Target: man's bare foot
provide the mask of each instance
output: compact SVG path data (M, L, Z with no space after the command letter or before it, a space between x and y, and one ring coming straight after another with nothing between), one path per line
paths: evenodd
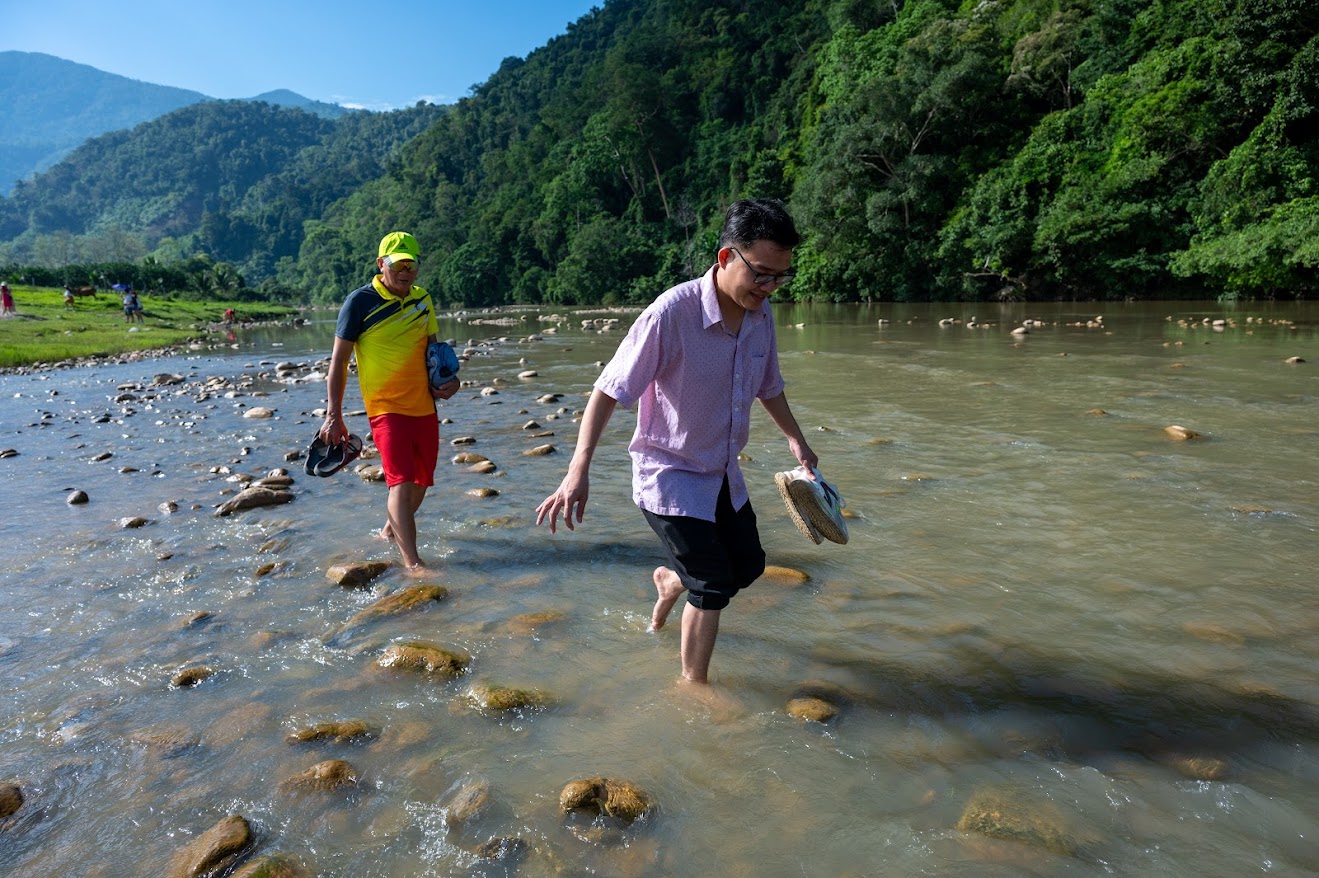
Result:
M405 563L405 575L412 577L417 577L425 575L428 571L425 562L419 559L416 563L410 564Z
M649 630L657 631L663 628L672 609L685 590L676 572L669 568L660 565L653 572L653 578L657 591L658 596L652 612L652 623Z
M375 535L377 539L379 539L390 542L394 542L394 534L391 525L387 522Z

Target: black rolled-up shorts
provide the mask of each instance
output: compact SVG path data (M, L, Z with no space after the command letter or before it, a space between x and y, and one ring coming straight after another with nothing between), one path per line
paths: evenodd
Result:
M733 510L728 482L725 477L717 502L715 523L687 516L661 515L642 509L643 514L663 544L672 566L686 590L688 603L700 609L721 610L729 604L732 597L764 574L766 557L758 535L756 517L749 500L738 510Z

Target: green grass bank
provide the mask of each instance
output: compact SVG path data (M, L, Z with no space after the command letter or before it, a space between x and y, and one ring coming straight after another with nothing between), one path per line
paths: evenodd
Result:
M141 296L143 323L127 323L123 313L121 294L104 290L93 296L76 298L72 307L66 306L62 290L11 284L17 313L0 319L0 369L166 348L206 337L208 329L220 325L226 309L233 308L240 322L276 322L289 320L300 314L296 308L265 303L183 300L164 295Z

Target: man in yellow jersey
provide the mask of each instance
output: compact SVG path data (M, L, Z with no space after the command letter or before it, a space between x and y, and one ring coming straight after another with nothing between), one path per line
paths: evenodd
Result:
M429 486L433 485L440 441L434 399L448 399L460 388L457 377L440 388L430 388L425 356L428 343L436 339L438 328L433 304L428 292L414 283L419 267L419 248L413 235L405 232L390 232L380 242L376 263L380 272L370 282L348 294L339 314L328 377L328 405L320 436L328 444L337 445L349 435L342 411L350 355L356 355L359 382L375 445L380 452L388 489L387 518L379 536L397 543L409 570L425 566L418 553L415 515Z

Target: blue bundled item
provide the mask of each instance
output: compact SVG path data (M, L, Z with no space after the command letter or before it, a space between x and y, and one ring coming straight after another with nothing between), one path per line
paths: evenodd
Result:
M437 389L453 380L459 371L460 365L456 354L451 346L445 342L432 342L427 345L426 356L426 363L430 387Z

